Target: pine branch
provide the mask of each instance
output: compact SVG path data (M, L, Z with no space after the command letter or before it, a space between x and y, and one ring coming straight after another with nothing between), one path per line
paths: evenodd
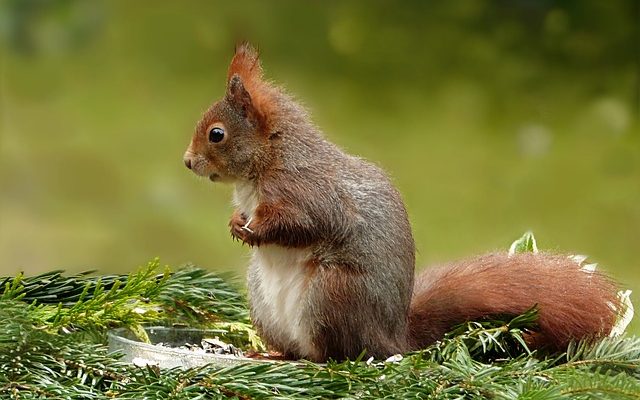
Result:
M509 318L494 317L480 321L472 321L459 325L446 335L444 340L436 344L438 351L433 353L436 357L435 361L440 361L437 356L448 356L462 348L469 351L470 355L475 358L481 358L485 360L496 359L502 357L513 357L524 353L531 354L524 339L523 335L536 326L537 318L537 309L534 307L518 316ZM461 347L459 342L465 345Z
M178 320L185 318L197 321L217 321L250 323L249 314L246 304L246 299L239 291L236 286L230 283L232 280L230 276L221 274L215 274L189 265L172 274L168 280L161 286L157 299L168 308L169 317Z
M224 276L191 266L171 273L166 270L159 274L160 265L157 259L129 275L111 275L104 277L96 277L87 272L66 277L61 271L54 271L37 276L26 278L21 274L14 278L1 279L3 290L0 299L13 299L28 302L34 306L33 312L48 329L66 332L81 332L103 342L106 329L122 326L129 327L134 333L143 332L140 324L151 323L163 325L180 324L203 328L221 330L220 336L238 347L244 347L248 342L254 349L263 350L264 346L251 326L245 297Z
M108 377L124 376L118 371L123 369L113 355L108 355L105 346L76 340L73 335L60 335L51 333L32 318L31 307L21 302L0 299L0 320L9 321L0 328L0 395L9 395L15 398L28 398L33 395L56 398L61 393L72 398L94 398L96 389L105 388L104 379Z
M590 371L577 370L567 374L566 378L561 381L561 392L564 396L609 399L640 399L640 381L637 379L623 373L613 374L600 372L594 373Z
M88 299L87 294L92 292L91 287L87 288L87 285L91 286L97 284L98 280L106 290L110 290L117 279L122 280L123 276L113 275L108 275L97 278L90 276L96 271L88 271L70 276L64 276L62 270L56 270L31 277L24 277L22 273L13 278L9 277L3 278L0 287L6 288L2 296L6 299L18 299L30 303L35 302L39 304L57 304L61 303L64 306L70 306L77 302L82 294L85 293L85 299Z

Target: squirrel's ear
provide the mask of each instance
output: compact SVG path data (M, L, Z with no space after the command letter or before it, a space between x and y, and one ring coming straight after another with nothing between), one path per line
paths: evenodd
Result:
M241 111L246 118L246 113L247 109L251 107L252 103L250 94L246 89L243 83L241 78L236 74L230 78L227 87L227 91L226 95L227 99L231 105L239 111Z
M228 70L227 85L227 98L231 105L234 107L253 123L260 128L266 129L266 120L265 116L269 114L269 105L270 103L268 85L262 78L262 69L260 63L258 52L248 43L244 42L236 46L235 53Z
M255 125L260 125L263 119L261 114L255 105L250 94L245 87L239 75L235 74L230 79L228 83L226 97L230 105L244 117L250 120Z

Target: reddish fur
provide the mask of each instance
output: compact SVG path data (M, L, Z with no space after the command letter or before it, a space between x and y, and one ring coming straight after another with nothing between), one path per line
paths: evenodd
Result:
M249 232L243 229L243 227L246 223L246 217L242 215L241 211L235 210L234 211L229 222L230 232L233 238L240 240L245 243L251 244L248 237Z
M259 111L264 120L262 122L265 127L265 133L268 131L270 116L275 113L274 106L274 97L276 90L273 86L263 79L263 72L258 51L247 43L242 43L236 46L235 54L229 66L227 77L227 83L236 75L239 76L245 88L250 95L253 106Z
M235 74L239 75L246 87L253 87L257 81L261 80L262 76L262 69L258 52L251 46L247 43L242 43L236 46L234 57L233 57L228 69L227 80L230 80L233 75Z
M233 215L229 224L232 236L252 246L257 246L269 244L275 244L291 248L303 248L318 240L318 232L314 232L300 223L299 212L295 208L289 207L280 201L271 203L267 202L260 203L256 209L252 220L248 227L252 231L248 231L242 228L247 222L246 217L236 211Z
M553 350L564 350L572 339L593 338L608 335L616 319L620 305L615 284L603 274L585 272L572 260L566 256L546 254L517 254L510 257L503 252L481 256L457 263L444 268L424 271L416 280L410 312L410 325L412 348L422 348L441 338L455 324L499 314L517 315L537 304L539 312L538 331L529 338L533 347L547 347Z

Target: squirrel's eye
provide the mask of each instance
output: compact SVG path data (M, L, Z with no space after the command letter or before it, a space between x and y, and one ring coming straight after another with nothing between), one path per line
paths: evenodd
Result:
M218 143L222 141L224 137L224 130L221 128L217 127L213 127L209 132L209 141L213 143Z

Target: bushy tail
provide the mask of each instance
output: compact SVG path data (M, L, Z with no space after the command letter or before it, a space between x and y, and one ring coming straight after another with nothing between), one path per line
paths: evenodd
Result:
M564 350L572 339L585 339L607 336L615 323L622 307L618 297L616 284L603 273L584 271L574 260L562 255L523 253L509 255L505 253L496 253L482 256L423 272L416 280L410 311L409 321L412 349L423 348L439 339L456 324L493 315L517 315L537 304L539 315L537 331L528 336L528 340L533 348L545 347L554 350Z

